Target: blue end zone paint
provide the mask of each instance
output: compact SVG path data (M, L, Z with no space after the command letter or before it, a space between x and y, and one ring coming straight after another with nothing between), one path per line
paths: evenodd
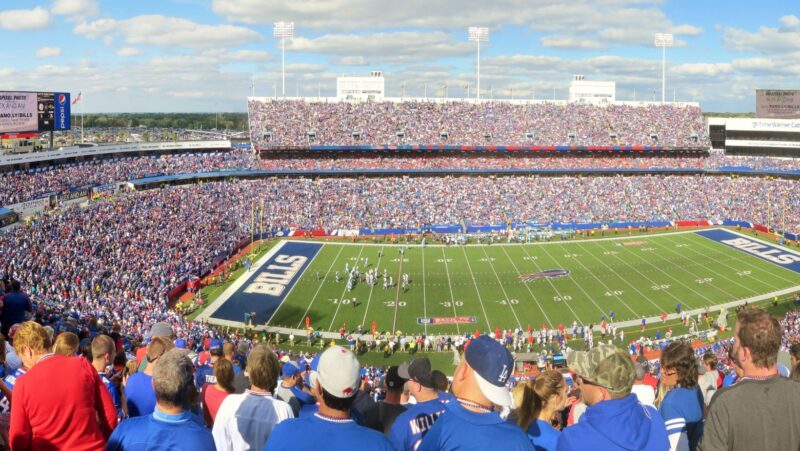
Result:
M699 235L740 251L754 256L766 261L794 271L800 273L800 255L780 247L774 246L758 240L752 239L726 230L718 229L694 232Z
M270 318L281 304L299 278L319 251L323 245L318 243L304 243L288 242L259 268L252 272L242 287L210 316L215 319L240 322L244 322L245 314L249 312L255 312L253 323L262 324Z

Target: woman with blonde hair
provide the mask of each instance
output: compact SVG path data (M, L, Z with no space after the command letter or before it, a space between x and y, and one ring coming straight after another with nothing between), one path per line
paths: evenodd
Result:
M548 370L540 374L535 380L526 382L522 397L522 401L517 414L517 424L526 431L536 451L546 451L555 450L561 432L551 425L557 413L564 409L567 400L568 386L562 374L556 370Z

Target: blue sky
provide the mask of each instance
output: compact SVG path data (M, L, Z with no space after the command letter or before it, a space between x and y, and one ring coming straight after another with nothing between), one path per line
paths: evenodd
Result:
M526 97L566 98L568 81L573 74L584 74L588 80L616 80L618 100L651 98L661 85L661 51L653 46L654 32L673 32L677 46L667 50L667 98L700 101L704 111L753 111L755 88L800 89L800 12L790 2L769 0L754 4L745 1L571 0L494 0L490 2L471 0L167 0L0 0L0 90L83 91L85 112L243 111L254 79L256 95L272 95L275 83L280 91L280 44L272 36L273 21L295 21L295 38L286 43L287 95L335 96L335 78L343 73L364 74L377 68L385 73L387 95L399 96L403 85L407 95L443 95L447 85L449 97L466 95L466 85L475 93L475 45L467 41L467 26L489 26L491 39L481 49L481 86L484 97Z

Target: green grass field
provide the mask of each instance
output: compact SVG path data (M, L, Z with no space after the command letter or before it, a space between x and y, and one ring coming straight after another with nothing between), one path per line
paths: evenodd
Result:
M462 333L466 331L548 325L596 324L613 309L616 321L637 320L642 317L674 312L677 303L690 310L753 297L800 285L800 274L727 247L691 233L638 236L615 240L579 240L526 245L442 246L409 246L402 256L398 245L325 244L273 317L270 325L302 329L305 315L311 316L313 328L337 331L346 321L348 330L361 324L368 330L373 320L380 330L400 330L406 333ZM382 277L375 286L359 282L352 291L347 290L344 274L345 264L358 264L360 271L365 272L365 260L382 275L384 268L394 280L396 286L384 290ZM416 319L423 317L464 317L475 317L475 324L420 325ZM519 275L554 269L568 269L569 275L554 279L541 278L525 283ZM407 291L400 289L399 279L406 272L412 280ZM638 241L643 244L624 246L618 244ZM335 281L336 270L343 274L340 282Z

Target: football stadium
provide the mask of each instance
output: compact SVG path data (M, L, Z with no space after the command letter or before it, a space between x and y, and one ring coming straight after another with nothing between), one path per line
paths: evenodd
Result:
M294 11L279 1L212 0L207 25L179 15L198 6L137 5L133 17L95 1L59 0L30 9L0 9L0 36L13 40L21 30L70 29L74 39L91 42L84 55L109 53L135 62L97 65L83 58L70 70L47 64L34 69L0 68L0 347L0 449L385 450L517 449L524 450L783 450L800 448L800 140L800 93L766 57L705 65L685 59L667 70L667 49L699 45L700 26L660 21L677 15L668 6L606 5L672 33L645 33L662 60L640 60L624 45L617 54L589 38L596 32L569 24L569 35L555 35L543 24L542 55L515 55L519 18L490 28L501 37L489 47L490 27L468 27L465 42L451 42L450 31L429 33L422 60L396 48L432 25L385 12L399 22L355 42L348 11L339 18ZM776 59L787 56L759 44L773 32L800 39L800 18L784 15L780 27L753 32L716 26L727 51L756 51ZM741 74L718 99L695 98L711 77L727 77ZM28 53L41 60L73 58L72 50L44 46ZM249 95L228 89L243 80L242 67L252 68ZM596 34L620 46L639 28L623 36L607 30ZM281 10L305 18L306 24L280 21ZM534 79L553 76L569 81L566 88ZM564 49L587 51L590 57L563 56ZM272 38L275 55L255 47ZM388 70L362 70L374 61L383 62ZM714 113L709 105L731 107L733 113ZM484 83L481 89L481 49L485 49ZM361 74L333 73L356 66ZM388 58L380 44L400 52ZM667 89L667 75L681 88ZM286 51L298 58L286 67ZM355 43L365 56L350 55Z

